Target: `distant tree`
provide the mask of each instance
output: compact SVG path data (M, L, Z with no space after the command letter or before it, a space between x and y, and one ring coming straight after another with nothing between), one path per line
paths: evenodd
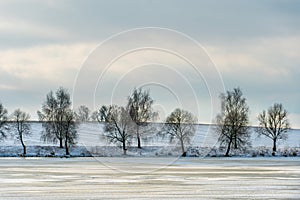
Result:
M91 116L91 120L94 121L99 121L98 118L99 115L100 117L98 110L97 110L93 112L92 112Z
M76 116L76 120L81 122L85 122L89 121L91 117L90 115L91 111L90 110L87 106L83 105L79 106L79 107L76 113L75 112Z
M63 148L63 143L62 138L62 134L60 131L59 124L57 120L58 116L57 115L57 109L58 107L56 99L56 98L51 90L47 95L46 97L46 101L43 103L41 111L37 111L38 116L40 121L42 121L42 125L44 129L41 134L41 139L45 142L51 142L56 143L58 139L60 143L60 148Z
M287 137L287 133L290 128L290 124L288 118L287 119L288 112L283 108L282 104L276 103L274 105L270 107L267 111L263 110L263 112L258 115L259 125L259 126L256 130L259 135L263 135L269 138L273 141L273 151L272 155L275 155L277 148L277 141L281 139L285 140Z
M190 142L191 137L193 137L195 133L195 124L197 121L196 117L193 116L193 114L187 111L177 108L167 117L165 125L163 129L163 132L167 134L170 138L171 143L174 139L175 139L179 141L181 146L182 154L182 156L186 156L186 152L185 145L189 144Z
M0 105L0 141L6 138L7 137L6 132L8 130L7 121L8 118L7 115L8 112L7 111L2 104L1 102Z
M71 146L76 144L78 136L77 131L78 125L75 119L75 114L71 109L67 109L63 116L63 125L64 135L63 133L64 139L64 144L66 152L66 155L70 155L69 148Z
M230 148L231 150L232 144L235 149L244 147L246 145L250 145L250 137L249 118L248 116L249 112L249 108L246 102L246 98L243 97L243 94L240 88L234 88L233 91L227 91L226 94L220 94L221 104L221 112L216 118L217 127L216 125L216 131L219 137L219 141L221 145L223 144L227 145L227 149L225 155L225 156L229 156Z
M12 115L12 127L14 131L15 129L15 134L18 140L20 140L21 143L23 148L23 156L26 156L26 146L24 142L24 136L26 135L30 135L30 131L31 127L30 123L27 121L30 119L30 115L24 112L19 109L18 109L14 111Z
M104 136L112 143L121 143L124 155L126 155L127 147L127 142L128 144L130 137L131 139L130 128L130 123L132 123L131 119L127 110L123 107L121 107L116 105L113 105L109 106L102 106L98 113L100 113L99 122L103 121L100 119L104 119L105 123L104 130Z
M63 142L65 131L64 126L65 116L70 109L71 106L70 95L67 90L61 87L56 91L55 96L52 91L49 92L46 97L46 101L43 103L41 111L38 111L39 120L43 122L44 131L42 132L41 139L46 142L55 142L59 141L59 147L63 149Z
M138 88L140 89L134 89L133 93L128 97L128 101L127 108L129 112L131 118L134 123L135 123L136 127L136 135L138 144L138 148L141 148L141 137L142 133L140 131L140 127L142 126L146 126L149 121L154 119L157 115L157 113L153 112L152 106L154 102L150 95L150 94L149 90L142 90L142 88Z

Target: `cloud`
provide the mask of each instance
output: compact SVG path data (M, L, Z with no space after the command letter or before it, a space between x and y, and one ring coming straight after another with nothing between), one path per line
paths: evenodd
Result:
M240 42L234 42L230 45L222 44L207 47L209 54L216 64L220 71L227 89L229 90L235 87L240 86L244 92L244 94L248 101L250 107L251 113L250 117L253 124L257 125L257 114L270 106L276 102L282 103L290 111L294 113L290 115L293 127L299 127L299 116L300 110L298 105L300 100L299 87L300 82L299 78L300 74L300 59L297 53L300 52L300 36L288 36L286 37L274 37L258 38L255 40Z
M278 72L281 76L283 72L287 72L289 67L294 64L286 61L296 61L298 65L300 61L297 51L298 53L300 50L299 44L300 42L300 36L291 36L289 37L278 37L258 38L255 40L247 41L236 43L234 42L229 45L224 44L220 43L219 45L213 46L208 45L207 49L210 53L214 59L218 66L221 71L225 72L232 69L232 67L238 67L244 69L250 68L255 70L259 69L268 72L274 73Z
M24 109L31 110L32 119L38 119L35 113L37 109L39 109L41 104L44 100L46 94L51 90L55 90L60 86L65 87L72 91L73 84L77 73L80 68L82 62L95 45L90 43L78 43L80 44L62 45L49 45L26 48L6 50L0 51L0 76L1 82L0 84L1 100L10 111L18 107L24 107Z
M297 121L297 116L300 112L298 104L300 100L299 90L300 62L299 54L300 50L299 2L294 1L286 2L277 1L273 2L265 1L238 2L229 0L224 3L217 1L192 1L188 3L181 1L111 1L95 1L89 4L84 1L75 1L70 4L60 1L44 1L30 0L25 2L13 1L0 1L0 36L1 40L0 55L0 84L1 98L11 107L21 104L33 110L35 105L40 105L47 91L62 85L71 90L77 73L80 68L82 62L97 43L118 32L137 27L154 26L171 28L186 33L201 43L207 50L220 71L227 90L240 85L248 100L253 113L257 113L271 105L275 101L282 102L293 113L292 118ZM134 66L150 63L161 63L178 70L195 85L201 85L189 69L188 64L183 61L165 53L150 51L145 51L128 55L115 62L109 72L112 78L120 77ZM164 79L182 91L186 91L177 81L178 77L162 71L150 72L146 78L153 76L159 79ZM190 58L194 59L198 57L199 53L192 54L195 49L191 46L179 42L172 45L191 53ZM137 68L135 76L127 76L129 82L121 84L125 87L143 79ZM92 69L86 75L85 82L88 83L92 78L99 76L95 72L104 66L95 65L97 69ZM123 39L123 45L129 46L140 37ZM121 47L116 43L107 48L112 52L118 51ZM155 40L160 37L149 35L148 40ZM168 38L159 43L166 44L173 39ZM107 84L112 84L114 79L109 79ZM201 102L208 102L206 97Z
M58 81L64 79L69 73L74 74L79 69L82 62L94 46L94 44L73 44L71 45L48 45L22 49L17 49L2 51L0 51L0 71L4 72L9 75L17 78L21 80L26 80L28 81L33 80L36 78L42 79L45 81Z
M0 84L0 90L16 90L17 88L15 86L6 84Z
M0 29L2 36L3 34L12 35L17 35L24 38L30 36L30 37L34 37L50 39L66 39L72 37L72 34L69 33L65 30L56 27L52 27L48 25L38 24L37 22L31 21L27 21L23 19L13 18L1 17L0 20Z
M298 76L300 75L300 59L297 55L297 52L300 52L300 48L298 44L300 43L300 37L290 36L292 37L277 38L279 37L259 38L256 40L251 40L251 42L233 43L230 45L225 45L223 44L207 47L209 53L219 69L226 83L231 86L239 83L250 87L250 85L258 91L262 89L264 92L269 91L276 91L285 93L290 91L294 92L299 82Z
M94 1L87 3L84 1L73 1L71 5L64 1L39 1L35 0L21 1L8 1L1 1L0 11L2 20L13 18L18 21L26 20L26 23L34 24L36 30L38 27L51 28L46 35L51 34L51 29L53 28L62 32L66 32L69 38L64 38L65 41L85 40L86 41L99 41L114 33L132 28L150 26L155 26L171 28L185 32L202 42L217 43L225 41L229 43L236 41L250 40L259 37L270 37L275 36L284 37L292 34L299 35L300 24L299 23L299 2L295 1L290 1L287 3L279 1L273 2L244 1L238 2L230 0L225 2L214 1L202 1L192 0L188 3L181 1L172 0L160 1L142 1L138 0L126 1L119 1L115 0L107 1ZM57 36L54 32L53 38ZM48 42L57 42L48 40ZM39 32L43 31L38 29Z

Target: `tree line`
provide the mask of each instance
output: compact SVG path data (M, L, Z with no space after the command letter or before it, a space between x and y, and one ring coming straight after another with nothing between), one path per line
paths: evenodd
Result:
M78 137L77 130L79 123L89 121L97 121L104 124L103 135L108 141L122 146L124 155L130 142L135 138L138 148L142 148L142 139L149 124L157 119L159 114L153 110L153 105L154 101L151 96L149 90L145 90L141 88L135 88L130 96L129 94L126 106L112 105L103 105L96 111L92 113L87 106L82 105L75 111L71 109L72 103L70 98L70 94L65 88L61 87L55 92L51 91L47 94L42 106L41 110L37 111L38 116L43 128L41 135L41 140L45 142L58 143L60 148L65 148L66 155L70 155L70 147L76 145ZM220 113L216 116L214 130L218 138L219 144L226 147L226 151L225 156L229 156L231 148L240 149L251 146L250 139L249 106L240 88L234 88L233 90L220 94L221 106ZM158 135L169 138L171 142L175 140L180 144L182 156L186 155L186 145L190 143L191 138L195 135L197 119L191 112L180 108L176 108L167 117ZM288 113L281 103L275 103L266 110L263 110L257 117L259 124L255 129L259 136L263 135L273 141L273 155L276 154L278 140L286 139L290 124L288 118ZM7 109L0 103L0 140L4 140L9 132L15 136L20 142L23 148L23 156L26 156L26 146L24 142L24 138L31 133L31 127L29 121L31 115L17 108L11 115L8 115Z

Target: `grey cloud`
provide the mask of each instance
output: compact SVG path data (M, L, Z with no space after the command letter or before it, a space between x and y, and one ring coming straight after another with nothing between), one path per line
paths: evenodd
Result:
M127 29L146 26L158 26L172 28L186 33L196 38L202 42L207 43L242 40L248 40L254 37L282 36L299 34L300 26L300 22L299 1L289 1L288 3L280 1L186 1L148 1L144 0L126 1L80 1L54 1L54 5L33 1L19 1L15 3L9 3L2 5L0 9L3 20L10 17L29 20L41 25L47 25L47 26L64 30L70 34L69 38L56 39L50 38L36 38L37 41L53 43L54 42L68 42L76 40L89 41L100 41L112 34ZM29 44L30 36L23 36L21 32L18 37L29 41L25 44ZM13 41L8 38L11 45L18 45Z
M132 28L147 26L154 26L170 28L186 33L194 38L206 47L214 46L221 49L224 59L229 60L228 56L240 53L251 57L259 63L259 67L264 68L264 73L257 71L257 66L251 69L251 64L243 66L233 60L227 67L228 71L221 70L227 90L237 86L241 86L248 98L254 113L269 106L273 100L282 101L294 116L300 113L299 106L300 98L297 86L299 85L299 57L288 53L297 52L296 48L283 45L275 51L260 41L271 38L290 38L300 35L300 1L270 1L266 0L244 1L219 1L215 0L209 1L175 1L171 0L161 1L140 0L126 1L87 1L83 0L71 1L43 1L29 0L27 1L0 1L0 53L21 48L28 49L34 46L44 46L52 44L71 46L75 43L90 43L97 44L113 34ZM47 80L37 77L26 80L20 84L15 84L21 80L5 72L0 73L1 81L0 86L1 100L11 108L21 104L32 110L34 106L38 109L45 95L50 89L55 90L59 85L63 85L71 90L77 71L76 67L68 70L62 65L58 72L57 79ZM279 73L279 68L269 66L282 66L288 72L275 80L273 76L267 76L268 71ZM18 86L17 90L9 90L4 88L11 85ZM23 21L31 25L19 27ZM35 57L30 57L29 60L35 60ZM208 102L205 97L202 102ZM255 45L261 49L254 49ZM11 23L9 29L7 22ZM214 51L210 55L214 57Z

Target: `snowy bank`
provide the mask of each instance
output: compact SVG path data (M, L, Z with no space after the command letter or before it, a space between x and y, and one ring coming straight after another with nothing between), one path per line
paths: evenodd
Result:
M121 147L115 146L94 146L90 147L80 146L70 147L70 156L73 157L124 157L123 151ZM181 148L178 146L169 147L171 146L164 147L158 146L148 146L141 148L133 147L129 147L127 151L126 157L177 157L181 156ZM27 146L27 152L26 157L65 157L65 149L54 146ZM222 147L218 148L214 147L213 148L205 147L189 147L186 156L189 157L220 157L224 156L226 148ZM230 155L234 157L272 157L272 148L263 146L261 147L255 147L243 150L238 150L232 149L231 153ZM0 149L0 157L22 157L22 146L2 146ZM284 148L279 148L276 154L277 157L293 157L297 156L300 157L300 147L286 147Z

